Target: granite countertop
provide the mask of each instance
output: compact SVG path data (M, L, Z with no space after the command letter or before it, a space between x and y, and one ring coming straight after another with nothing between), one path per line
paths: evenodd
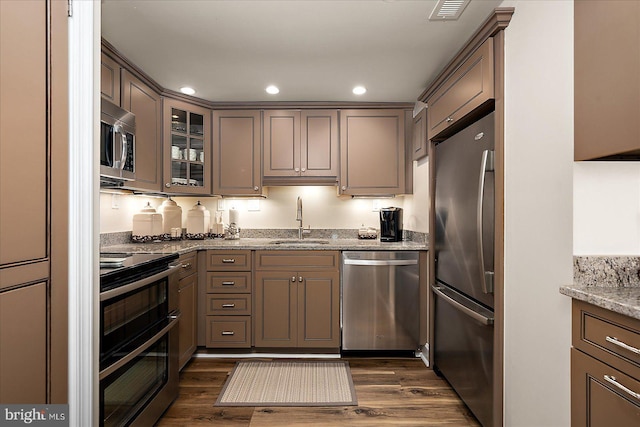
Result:
M242 249L249 250L394 250L428 250L427 244L410 241L392 242L381 242L377 239L373 240L347 239L315 239L311 238L299 242L294 239L252 238L243 238L236 240L214 239L172 241L153 243L131 243L102 246L101 252L162 253L177 253L182 254L197 250L238 250ZM287 244L275 244L274 242L285 240ZM312 243L319 240L329 243Z
M636 319L640 319L640 257L611 256L607 257L574 257L574 284L560 287L560 293L568 296Z

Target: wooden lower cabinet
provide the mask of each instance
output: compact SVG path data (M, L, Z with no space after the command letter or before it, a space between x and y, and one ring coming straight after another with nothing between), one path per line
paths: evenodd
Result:
M182 269L179 275L179 307L181 314L179 325L179 363L180 369L186 365L197 348L197 306L198 290L197 251L181 256Z
M255 279L255 346L264 348L275 347L304 348L340 348L339 313L339 272L332 269L328 271L287 270L283 271L257 271Z
M640 425L640 320L629 317L580 301L573 300L572 316L571 383L572 394L571 407L572 427L588 426L592 427L609 426L623 427Z
M225 251L221 250L208 250L206 256L207 270L206 274L205 299L203 318L205 323L205 344L207 348L250 348L252 344L252 291L251 287L252 279L252 251L248 250Z
M572 426L607 427L611 426L622 427L640 426L640 399L625 391L622 387L636 393L640 393L640 382L574 348L571 350L572 376Z

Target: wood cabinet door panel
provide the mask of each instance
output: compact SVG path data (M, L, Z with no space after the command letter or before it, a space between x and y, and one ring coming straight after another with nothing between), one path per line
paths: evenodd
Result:
M339 312L340 308L339 283L339 272L332 272L322 273L318 272L310 273L298 273L303 280L298 282L298 305L297 309L298 315L298 347L313 347L318 348L323 347L336 348L340 347L340 325Z
M33 285L0 293L0 338L2 349L0 356L0 401L4 404L23 404L27 402L31 404L43 404L47 402L47 283L40 283Z
M197 290L198 276L194 274L180 280L179 285L179 307L181 314L179 322L179 366L182 368L190 359L197 347Z
M252 256L250 250L225 251L211 250L207 250L207 271L246 271L251 269L252 263L251 264Z
M111 58L103 53L101 55L101 96L116 105L120 106L121 84L121 68L119 64Z
M574 157L575 161L588 160L627 153L635 155L635 160L640 154L640 77L640 39L637 34L640 29L640 3L636 1L583 1L574 1Z
M264 111L263 135L264 141L264 167L263 174L265 177L270 176L298 176L300 169L300 111Z
M445 129L454 124L490 99L494 98L494 79L493 38L489 38L455 71L427 101L427 119L428 139L432 139Z
M160 95L128 71L122 70L122 108L135 114L136 124L135 151L135 182L127 185L133 188L162 191L162 139L161 135L162 107Z
M0 51L2 55L0 81L0 191L2 199L0 206L0 266L20 262L41 259L48 256L48 220L47 193L49 165L48 159L50 144L47 123L48 106L47 79L47 2L22 2L0 1Z
M256 268L259 270L272 270L295 269L295 271L302 270L315 270L338 269L339 265L339 251L303 251L299 250L285 251L272 251L266 250L264 251L256 251Z
M338 176L338 120L337 111L333 110L306 110L301 112L301 176Z
M207 334L206 345L209 348L247 348L251 347L251 328L252 322L250 316L206 316L206 336Z
M219 273L213 272L207 272L206 278L207 276L206 288L207 292L224 293L251 293L251 272L223 272Z
M426 133L427 129L427 112L425 107L413 120L412 147L412 160L418 160L424 157L428 154L428 142Z
M260 194L261 189L260 136L261 126L260 111L251 110L247 111L213 111L213 130L214 182L214 195L229 195Z
M341 166L340 189L343 194L363 195L380 194L399 194L404 192L405 164L405 118L403 110L342 110L341 115Z
M256 303L255 312L255 347L295 347L297 339L297 316L296 309L297 303L296 272L264 272L258 271L256 275L255 299Z
M640 401L610 381L615 382L635 393L640 393L640 381L625 374L587 355L572 347L571 351L572 389L572 407L571 422L573 427L585 426L596 427L606 427L610 426L623 427L637 426L640 421Z

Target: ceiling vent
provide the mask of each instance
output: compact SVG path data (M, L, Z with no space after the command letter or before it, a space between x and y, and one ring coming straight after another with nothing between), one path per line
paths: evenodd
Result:
M435 21L444 21L457 20L471 0L439 0L430 15L428 20Z

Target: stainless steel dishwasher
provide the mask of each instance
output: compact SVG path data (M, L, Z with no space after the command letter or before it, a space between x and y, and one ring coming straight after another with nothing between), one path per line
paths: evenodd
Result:
M419 255L417 251L344 251L343 255L342 272L342 349L346 351L359 350L417 350L419 345Z

